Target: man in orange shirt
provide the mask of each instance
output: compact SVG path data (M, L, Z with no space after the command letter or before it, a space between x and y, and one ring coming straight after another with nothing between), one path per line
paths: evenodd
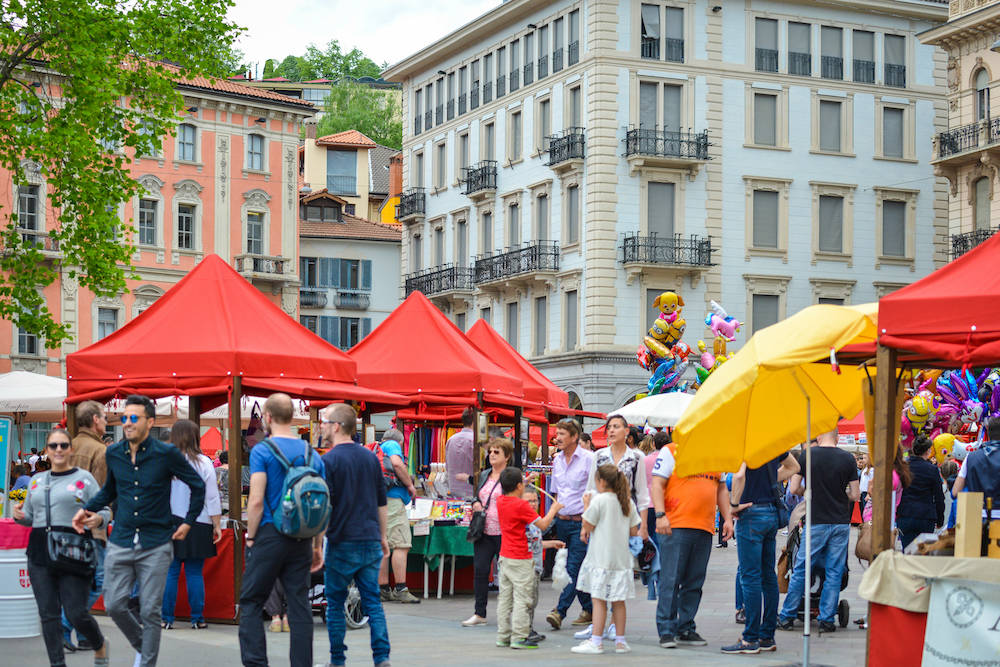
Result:
M656 620L660 646L674 649L677 645L702 646L708 643L697 633L694 620L701 598L712 544L717 506L723 518L722 533L724 541L732 537L733 529L729 492L721 474L716 473L679 477L674 475L674 455L675 445L671 443L661 448L653 469L653 487L650 493L655 509L656 531L660 549L659 597L657 604Z

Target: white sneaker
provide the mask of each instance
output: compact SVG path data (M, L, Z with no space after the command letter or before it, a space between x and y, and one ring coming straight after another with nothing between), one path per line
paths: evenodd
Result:
M603 646L599 646L593 643L592 639L588 639L583 641L578 645L571 648L571 652L581 654L590 654L592 655L603 654L604 651Z
M615 653L627 653L631 652L631 648L627 642L623 640L620 642L616 642L615 647Z
M578 640L590 639L592 637L592 633L593 625L591 624L584 629L574 633L574 638Z
M614 622L608 626L608 627L604 634L604 638L613 640L616 636L616 628Z
M465 627L470 627L480 625L484 625L487 623L487 619L474 614L460 624Z

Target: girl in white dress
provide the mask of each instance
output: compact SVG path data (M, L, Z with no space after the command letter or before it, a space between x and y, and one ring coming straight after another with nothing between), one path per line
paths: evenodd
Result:
M577 581L577 590L591 593L593 604L593 635L571 649L574 653L593 654L603 653L603 631L610 601L615 632L615 653L626 653L631 650L625 639L626 610L625 599L634 597L633 561L628 544L629 536L637 536L640 520L635 504L631 499L628 481L619 469L611 463L597 468L593 479L598 493L592 499L582 518L581 540L589 544Z

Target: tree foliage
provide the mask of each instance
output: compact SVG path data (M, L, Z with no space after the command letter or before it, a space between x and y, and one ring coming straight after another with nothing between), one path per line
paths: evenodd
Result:
M336 81L346 77L357 78L366 76L378 78L383 67L378 65L357 48L345 53L337 40L332 40L322 49L311 43L303 56L287 55L273 71L273 76L281 76L293 81L305 81L324 78Z
M129 230L121 230L119 207L140 189L129 171L130 156L156 154L165 135L173 132L183 100L175 85L180 76L229 73L241 56L231 47L239 29L225 19L230 0L7 0L0 5L0 169L9 172L15 187L28 185L31 171L45 181L38 227L45 212L50 244L58 244L58 254L42 252L37 236L19 230L16 197L0 203L0 317L43 337L50 348L68 337L68 327L55 321L40 290L56 280L62 267L83 286L101 296L115 295L126 289L126 276L131 275Z
M362 84L345 81L332 87L331 93L326 103L326 112L319 121L317 130L318 137L352 129L358 130L379 144L398 149L402 148L402 131L401 112L394 92L374 89Z

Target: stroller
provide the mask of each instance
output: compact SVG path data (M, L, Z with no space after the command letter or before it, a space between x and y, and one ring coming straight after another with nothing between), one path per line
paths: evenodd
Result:
M348 629L353 630L362 628L368 623L369 617L363 613L359 591L352 581L347 594L344 610L346 625ZM326 622L327 604L324 582L324 576L322 571L311 573L310 586L310 602L313 613L318 613L324 623Z
M809 609L810 617L813 621L818 617L820 600L826 576L825 568L814 563L811 569L811 581L809 585ZM795 563L796 555L799 548L805 546L800 544L802 536L802 525L801 521L795 521L789 530L786 548L788 552L789 563ZM838 604L837 615L838 624L842 628L846 628L850 619L850 607L847 600L841 599ZM845 552L845 565L840 584L840 591L845 590L849 582L848 556ZM805 595L800 602L797 617L802 622L805 618Z

